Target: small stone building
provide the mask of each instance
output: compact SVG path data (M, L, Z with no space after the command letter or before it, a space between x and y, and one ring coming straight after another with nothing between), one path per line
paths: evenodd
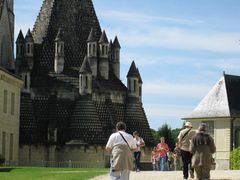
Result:
M105 154L104 147L110 135L114 131L117 121L126 121L128 133L138 130L149 148L154 142L142 102L142 80L139 71L134 61L131 65L127 77L128 84L125 86L120 79L120 53L121 47L117 35L113 40L109 40L105 31L102 31L91 0L44 0L43 4L32 31L28 31L25 38L20 30L16 43L16 72L21 76L24 81L24 86L21 96L20 131L20 164L42 164L43 161L50 161L59 162L68 160L86 162L104 162L107 155Z
M208 125L208 131L214 139L216 146L216 152L215 157L217 165L216 168L219 169L229 169L230 165L229 161L230 157L230 151L234 148L240 147L240 85L240 76L237 76L224 74L223 76L194 110L187 117L182 119L188 120L193 123L194 128L197 128L202 121Z

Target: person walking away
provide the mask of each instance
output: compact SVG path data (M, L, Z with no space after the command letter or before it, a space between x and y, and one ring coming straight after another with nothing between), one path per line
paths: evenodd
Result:
M181 169L182 164L181 151L181 150L178 143L176 143L175 146L173 153L174 169L176 171L180 169Z
M159 168L158 169L159 160L159 156L157 152L156 147L154 147L151 153L151 161L152 163L153 171L157 171Z
M126 124L123 122L118 122L116 125L116 132L114 133L110 136L106 145L106 150L112 154L111 166L110 171L110 176L112 180L129 180L130 172L133 168L133 163L132 152L136 150L138 148L137 147L132 135L125 132L126 130Z
M134 140L136 144L137 148L138 149L134 152L135 164L135 170L138 172L140 172L141 167L140 166L140 162L142 154L141 153L141 148L145 146L145 142L144 142L143 138L140 137L138 131L135 131L133 134Z
M202 123L199 127L198 131L199 130L193 138L190 144L190 152L192 152L193 153L192 164L195 170L197 176L197 180L210 180L210 173L212 162L212 154L216 152L216 147L213 139L206 131L206 127L207 127L205 123Z
M169 148L168 146L165 142L165 138L163 137L160 138L160 142L157 146L157 151L159 155L159 170L164 171L165 169L165 165L167 158L167 152L169 152Z
M183 175L184 179L188 179L188 170L189 170L191 178L194 178L194 170L191 166L191 161L192 155L189 150L190 146L190 142L192 138L195 134L196 133L193 129L192 131L192 126L191 122L185 122L185 126L184 124L185 129L181 130L178 136L179 145L181 150L181 154L183 163Z

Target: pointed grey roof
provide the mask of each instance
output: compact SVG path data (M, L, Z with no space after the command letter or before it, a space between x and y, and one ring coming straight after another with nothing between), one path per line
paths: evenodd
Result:
M143 84L143 82L138 68L137 67L138 76L139 80L137 81L142 84Z
M92 73L91 70L90 65L89 65L87 57L85 56L84 60L79 72L83 74L86 73Z
M139 75L138 76L139 72L137 70L136 66L134 61L133 61L130 68L128 73L127 76L128 77L138 77Z
M63 41L63 32L61 28L59 28L57 35L55 39L55 41Z
M16 43L24 43L25 41L22 31L21 29L20 31L17 38Z
M121 48L120 44L117 37L116 35L113 43L113 46L117 48Z
M108 50L110 53L113 45L112 40L110 40L108 48Z
M87 40L87 42L97 42L96 35L95 37L95 32L93 28L91 28L91 30Z
M25 41L28 42L33 42L34 41L33 38L32 34L29 28L28 31L25 37Z
M103 30L102 34L99 41L100 44L104 43L108 44L108 42L109 44L108 39L106 35L105 30Z
M239 117L240 115L240 76L226 75L224 73L224 75L210 91L200 103L187 117L182 119L201 118L224 117Z
M46 71L50 72L54 68L54 64L52 60L55 56L54 51L55 38L60 27L64 33L65 53L65 62L64 69L70 69L75 68L79 70L83 62L84 58L86 54L87 46L87 40L92 27L94 30L97 41L99 40L102 32L98 19L96 15L92 0L44 0L39 14L36 21L32 32L35 44L43 45L35 51L36 53L41 52L38 58L38 62L34 65L39 67L33 69L39 72L35 73Z

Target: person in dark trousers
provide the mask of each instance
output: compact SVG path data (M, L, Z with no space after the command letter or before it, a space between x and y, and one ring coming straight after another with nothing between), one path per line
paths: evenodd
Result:
M141 167L140 166L140 162L142 154L141 153L141 148L145 146L145 142L144 142L143 138L140 137L138 131L135 131L133 134L134 140L136 144L137 148L138 149L134 152L135 164L135 170L138 172L140 172Z
M191 179L192 178L194 178L194 170L191 166L191 163L192 155L189 149L190 147L190 142L192 138L196 133L193 129L192 131L192 124L189 122L185 122L185 126L184 124L185 129L181 130L178 136L179 145L181 150L181 154L183 163L183 177L184 179L188 179L189 173L190 172Z
M194 168L196 173L197 179L198 180L210 180L210 173L212 162L212 154L216 152L216 147L213 139L206 131L206 127L207 127L205 123L202 123L199 127L198 131L196 134L192 139L192 140L190 144L190 152L193 153L192 161L192 165Z

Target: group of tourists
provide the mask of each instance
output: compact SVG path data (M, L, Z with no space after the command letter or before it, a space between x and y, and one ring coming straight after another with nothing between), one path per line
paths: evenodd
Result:
M176 145L173 151L171 151L171 150L167 144L165 142L165 138L163 137L160 138L160 143L155 146L152 151L151 155L151 159L152 165L154 171L158 171L159 170L164 171L167 169L168 171L175 170L175 171L181 168L181 154L180 149L178 145L178 143L176 143Z
M197 131L193 130L191 122L186 122L184 126L185 128L181 130L178 136L178 140L173 151L170 150L169 146L165 142L165 138L163 137L160 138L160 142L153 148L151 156L151 161L153 166L153 170L158 170L165 171L165 169L170 170L175 170L182 169L183 173L183 179L188 179L190 173L190 178L194 178L194 169L195 171L197 180L209 180L212 161L212 154L216 152L216 148L213 139L207 132L207 126L205 123L201 123ZM117 131L110 136L106 146L106 150L112 153L111 166L110 171L110 175L112 180L129 180L130 171L134 169L133 164L133 155L134 153L135 165L135 170L140 173L140 161L142 154L141 148L145 146L144 140L140 137L138 132L136 130L133 134L133 136L125 132L126 130L126 124L123 122L118 122L116 126Z

